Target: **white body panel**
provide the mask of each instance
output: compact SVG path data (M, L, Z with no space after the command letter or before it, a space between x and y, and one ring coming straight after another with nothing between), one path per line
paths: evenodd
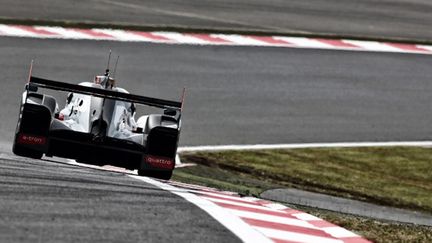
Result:
M65 105L65 108L60 111L60 114L63 118L63 124L75 131L87 133L91 132L93 122L97 122L103 112L111 112L112 108L112 114L105 114L105 116L109 117L107 132L106 136L110 137L129 140L143 145L143 134L139 133L133 133L137 127L132 109L132 104L128 102L108 100L104 101L104 99L87 95L79 94L74 93L70 102ZM84 86L98 88L103 88L101 85L89 82L85 82L78 84ZM114 91L125 93L128 93L124 88L112 87ZM112 105L107 110L108 102Z

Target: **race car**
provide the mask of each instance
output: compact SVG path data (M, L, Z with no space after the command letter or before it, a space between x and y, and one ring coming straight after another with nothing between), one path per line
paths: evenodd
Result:
M116 86L116 82L110 75L108 68L104 75L96 76L92 82L82 82L77 85L30 76L21 100L19 118L17 123L12 153L21 156L39 159L44 155L49 157L54 156L73 159L79 162L98 165L111 165L133 170L138 170L139 175L169 180L173 172L181 127L181 116L183 97L180 102L130 94L124 89ZM39 89L49 89L69 92L66 99L65 106L61 111L55 97L46 94L38 93ZM162 112L142 116L135 122L137 104L159 108Z

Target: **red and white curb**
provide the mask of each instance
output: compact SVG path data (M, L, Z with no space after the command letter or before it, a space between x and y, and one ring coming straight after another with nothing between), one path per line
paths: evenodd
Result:
M36 26L8 25L0 24L0 36L23 37L49 39L71 39L94 40L103 40L127 42L143 42L173 44L204 45L246 46L263 46L278 47L301 48L324 49L342 50L363 51L405 53L432 54L432 46L428 45L405 44L397 43L340 39L305 38L301 37L273 36L240 35L232 34L212 34L165 32L152 32L125 30L93 28L89 29L69 28L46 26Z
M156 183L151 179L140 177L134 177L140 179L175 193L181 190L183 194L178 195L195 204L199 207L208 212L208 207L215 208L222 208L224 213L221 215L209 214L224 225L227 226L225 221L235 219L236 223L233 227L227 227L236 235L245 242L319 242L340 243L344 242L351 243L355 242L364 243L369 241L345 229L335 225L309 214L289 208L283 205L252 197L242 197L235 193L222 191L207 187L193 185L171 181L164 183L157 181ZM202 198L206 201L203 205Z
M70 164L96 169L123 173L135 179L140 180L153 185L177 195L181 197L200 208L232 232L244 242L258 242L262 243L266 242L285 243L293 242L302 243L314 243L318 242L329 243L365 243L371 242L354 233L343 228L306 213L273 202L252 197L242 197L236 193L227 191L222 191L208 187L172 181L161 181L145 177L137 176L135 171L131 171L116 167L110 166L104 166L102 167L78 163L69 160Z

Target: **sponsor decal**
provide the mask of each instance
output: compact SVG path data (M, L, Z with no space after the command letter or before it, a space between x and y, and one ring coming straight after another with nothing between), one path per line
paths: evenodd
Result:
M152 166L157 168L168 169L173 169L174 167L174 162L172 159L160 157L155 156L151 156L147 155L149 156L145 156L145 161Z
M59 114L55 114L55 118L61 121L64 121L64 114L62 113L57 113Z
M19 134L17 141L17 143L21 144L34 145L42 145L46 144L46 138L44 137L32 135L23 134Z

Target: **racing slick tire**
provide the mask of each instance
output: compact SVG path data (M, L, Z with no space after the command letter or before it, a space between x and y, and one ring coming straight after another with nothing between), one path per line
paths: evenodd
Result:
M138 175L141 176L151 177L164 180L168 180L172 177L173 171L174 170L166 171L146 170L144 170L138 169Z

